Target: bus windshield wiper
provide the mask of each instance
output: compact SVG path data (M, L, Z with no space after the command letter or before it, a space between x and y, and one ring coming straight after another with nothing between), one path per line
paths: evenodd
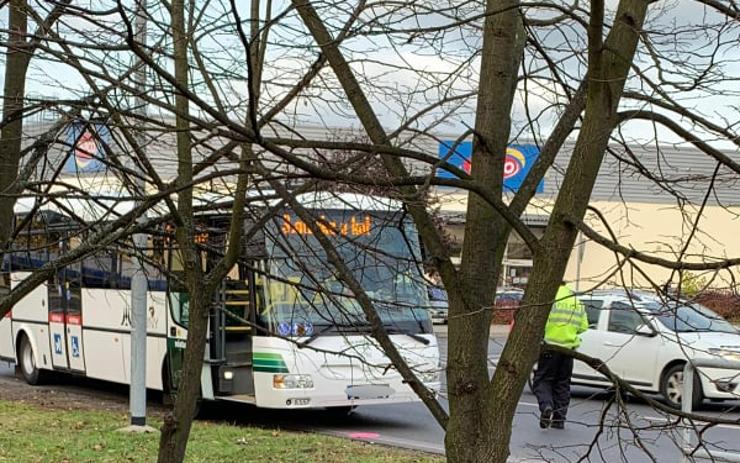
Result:
M385 324L384 326L389 334L402 334L407 336L425 345L430 345L430 340L419 335L411 332L407 330L403 330L393 325Z
M314 333L310 336L305 341L296 343L296 345L300 348L306 347L308 345L323 334L335 328L338 325L325 325L319 329L314 331Z
M300 348L304 348L310 344L323 334L333 329L337 329L340 331L354 331L358 332L365 331L371 331L370 326L354 325L344 325L336 324L334 325L326 325L317 330L303 342L295 343ZM425 345L430 345L430 340L410 331L400 329L393 325L385 324L384 326L389 334L403 334Z
M330 324L321 327L317 330L303 342L295 343L300 348L305 347L311 343L319 337L329 331L333 329L337 329L339 331L350 331L353 329L359 331L364 328L361 326L350 324Z

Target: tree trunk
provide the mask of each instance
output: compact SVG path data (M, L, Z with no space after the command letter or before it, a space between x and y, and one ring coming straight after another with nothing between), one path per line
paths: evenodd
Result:
M591 29L589 35L589 81L584 119L571 160L540 247L534 258L534 266L515 326L502 353L492 383L492 389L489 401L490 420L496 424L494 452L487 461L504 463L508 456L512 421L521 392L538 353L548 315L576 239L577 231L570 223L571 217L580 219L584 216L591 194L611 133L618 122L617 109L638 41L649 2L642 0L622 0L617 11L615 23L603 47L601 41L601 31L603 16L603 2L592 1Z
M211 300L204 297L202 288L189 288L190 296L190 315L187 339L187 347L185 351L182 373L173 411L165 416L161 432L158 463L178 463L184 460L186 449L198 399L201 393L200 382L207 335L208 317L208 311Z
M9 7L9 33L6 60L3 99L3 115L2 128L0 132L0 262L12 230L16 198L12 187L17 178L22 145L23 113L26 75L30 58L26 40L27 32L27 25L26 0L11 0Z
M178 389L173 412L166 416L162 429L158 459L160 463L179 463L184 459L197 401L200 394L200 381L207 334L209 308L214 287L208 280L204 281L200 253L195 247L193 215L193 188L191 183L193 176L193 169L191 145L187 116L189 102L185 95L177 93L175 97L177 138L178 176L178 183L182 188L178 194L177 215L180 222L176 232L177 240L183 260L186 281L190 299L188 332L182 374ZM183 89L188 87L188 40L185 28L185 9L184 0L173 0L171 8L175 77Z
M449 347L447 373L450 409L450 417L445 441L448 459L455 462L490 461L497 424L493 421L486 405L490 392L488 368L488 336L500 267L510 229L507 223L483 198L471 193L468 197L460 279L469 298L466 304L457 304L451 300L449 311ZM521 17L513 1L488 0L487 11L508 10L487 17L485 21L471 171L472 175L498 196L502 195L504 159L510 131L510 117L518 70L524 44L524 31Z

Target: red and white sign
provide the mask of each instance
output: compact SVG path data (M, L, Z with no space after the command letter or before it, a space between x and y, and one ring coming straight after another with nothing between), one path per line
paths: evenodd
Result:
M97 154L97 144L94 136L89 129L86 129L84 133L78 139L74 149L76 165L80 168L85 168L94 158Z
M526 165L526 158L520 151L514 148L508 147L505 154L503 178L508 179L514 177L522 171ZM467 174L471 174L471 163L470 159L464 159L462 167Z
M526 164L526 158L519 150L509 147L507 149L504 164L504 179L508 179L515 176L521 172L524 168Z

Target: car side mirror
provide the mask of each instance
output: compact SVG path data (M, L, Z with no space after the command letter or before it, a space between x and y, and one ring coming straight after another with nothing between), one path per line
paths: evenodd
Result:
M636 328L635 333L638 335L648 337L653 337L657 335L657 333L654 328L653 328L647 324L642 324Z

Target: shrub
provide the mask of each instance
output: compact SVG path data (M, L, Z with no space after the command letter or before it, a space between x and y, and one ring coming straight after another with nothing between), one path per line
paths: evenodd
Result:
M686 272L683 276L681 283L681 293L687 297L692 298L702 292L706 288L707 284L706 280L704 277L694 274L690 272Z
M706 306L725 318L735 321L740 321L740 295L731 291L713 290L705 290L695 295L693 299L698 303Z

